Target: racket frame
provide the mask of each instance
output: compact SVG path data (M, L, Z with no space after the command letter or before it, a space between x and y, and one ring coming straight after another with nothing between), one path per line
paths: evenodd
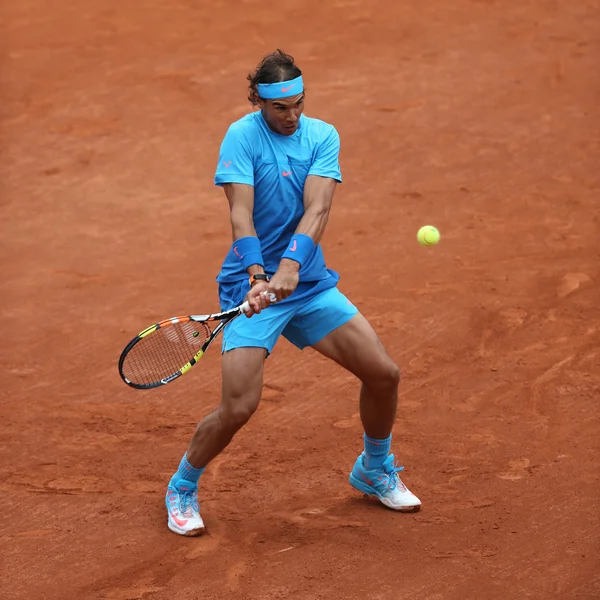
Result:
M230 310L218 313L202 315L193 315L174 317L166 319L148 327L141 332L130 341L121 353L118 365L119 375L126 384L136 389L153 389L169 383L177 379L191 369L198 361L227 324L248 310L249 306L247 301ZM162 328L168 327L178 323L193 322L204 323L210 321L220 321L202 346L186 364L170 375L156 382L149 384L139 384L131 381L123 374L123 367L126 357L134 346L147 336Z

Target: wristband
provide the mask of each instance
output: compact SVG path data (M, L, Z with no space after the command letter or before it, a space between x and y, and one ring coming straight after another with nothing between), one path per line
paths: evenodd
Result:
M237 239L233 244L232 247L233 252L240 261L244 269L247 270L252 265L258 264L264 267L264 263L261 250L261 244L257 237L252 236L248 236Z
M290 241L288 247L282 256L282 259L290 259L296 261L302 266L310 259L315 250L315 244L310 236L302 234L294 234Z

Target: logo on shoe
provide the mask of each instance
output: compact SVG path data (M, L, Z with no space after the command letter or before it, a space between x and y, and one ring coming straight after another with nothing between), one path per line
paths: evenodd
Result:
M188 522L188 520L186 519L180 519L172 512L170 512L170 515L173 520L178 525L181 527L185 526Z
M370 486L372 486L372 481L367 478L361 470L359 470L359 474L362 479Z

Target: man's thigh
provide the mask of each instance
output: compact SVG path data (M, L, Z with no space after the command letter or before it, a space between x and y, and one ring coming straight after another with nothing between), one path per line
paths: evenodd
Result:
M358 313L358 309L335 287L324 291L318 294L300 307L283 330L284 337L301 349L307 346L313 346L334 331L349 321Z
M295 310L294 306L284 304L280 305L273 304L267 308L249 318L242 315L227 325L223 333L222 348L223 353L238 348L256 347L265 349L269 355L285 327L293 317Z

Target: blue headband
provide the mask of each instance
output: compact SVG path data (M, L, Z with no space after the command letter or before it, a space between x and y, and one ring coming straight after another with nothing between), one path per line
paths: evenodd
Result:
M282 82L267 84L259 83L257 86L257 91L260 98L267 99L274 99L290 97L300 94L304 91L302 76L300 76L292 80Z

